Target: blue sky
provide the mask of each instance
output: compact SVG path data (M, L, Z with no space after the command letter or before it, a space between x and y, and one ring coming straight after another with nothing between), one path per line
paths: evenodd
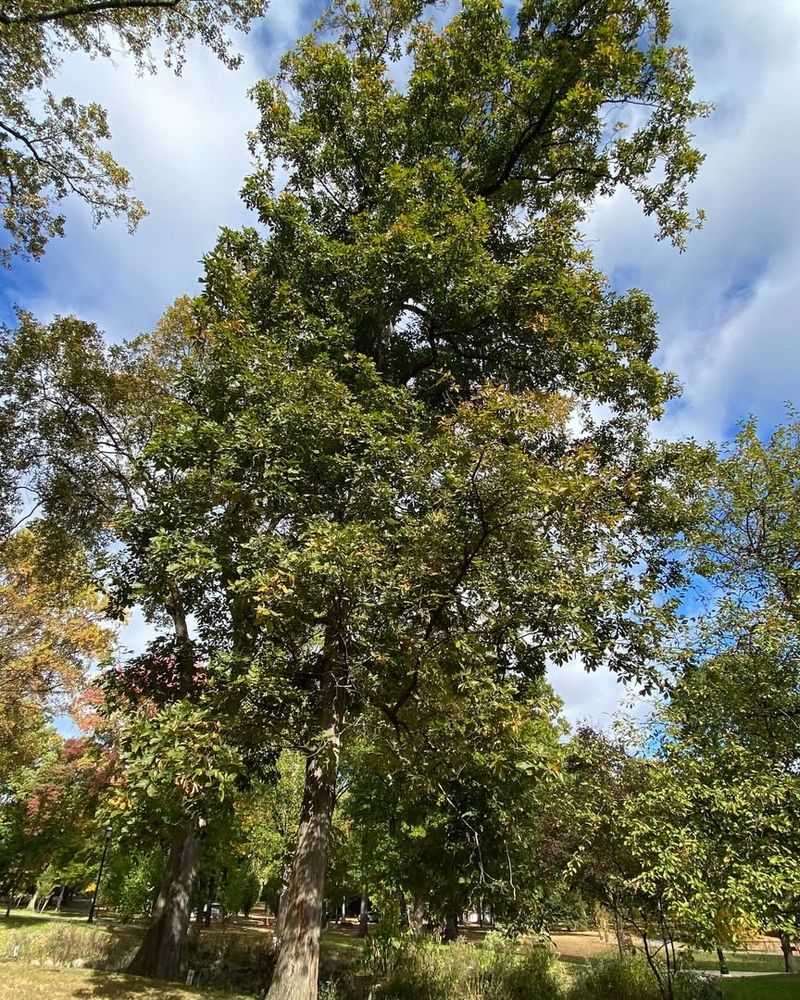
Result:
M705 229L691 237L685 254L653 239L653 226L624 193L596 204L586 227L586 237L600 264L620 288L639 286L652 296L661 318L659 364L676 372L685 390L659 428L665 436L723 440L743 416L754 413L766 429L781 417L785 401L799 401L800 341L796 329L800 284L800 186L796 179L800 158L797 95L800 90L800 3L796 0L725 0L724 4L672 0L677 39L688 47L697 76L697 96L715 103L716 113L696 129L707 159L693 193L693 203L708 213ZM228 72L202 47L192 47L182 76L138 77L122 55L112 63L69 57L54 90L105 104L113 131L112 152L133 173L137 194L152 212L133 237L116 221L93 230L83 205L68 204L67 236L52 243L43 261L0 273L0 318L9 320L17 304L44 318L71 311L98 324L115 340L149 329L176 295L197 290L201 256L213 246L218 228L250 221L237 196L249 165L245 137L256 116L245 94L254 81L274 70L283 51L308 28L320 3L274 0L265 21L240 43L246 60L239 72ZM577 663L552 676L572 719L606 720L624 693L606 674L585 675ZM147 628L137 619L127 631L126 642L136 647Z

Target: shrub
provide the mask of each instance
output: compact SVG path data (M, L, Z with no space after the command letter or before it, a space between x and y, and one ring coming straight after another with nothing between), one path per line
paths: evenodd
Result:
M582 968L577 974L568 995L568 1000L664 1000L655 976L644 957L636 956L622 959L616 957L597 960ZM720 1000L721 994L717 985L702 975L688 971L679 971L675 977L673 994L674 1000Z
M722 1000L722 993L716 981L693 971L679 972L676 978L674 996L675 1000Z
M462 942L445 945L404 934L389 951L379 948L368 954L364 967L373 977L381 978L381 969L390 966L384 982L372 990L372 995L383 1000L564 1000L563 981L554 958L541 947L521 947L498 936L490 936L481 947ZM355 1000L365 995L364 977L355 975L339 983L338 995Z
M569 992L568 1000L662 1000L658 984L645 959L637 956L621 959L616 957L597 960L579 970Z
M273 974L275 956L266 939L256 939L235 931L209 932L199 936L193 934L190 938L189 965L194 972L194 984L237 990L262 989L268 986Z

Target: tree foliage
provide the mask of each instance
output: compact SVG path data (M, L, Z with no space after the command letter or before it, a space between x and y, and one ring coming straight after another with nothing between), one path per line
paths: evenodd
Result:
M119 47L131 55L139 71L155 72L160 61L179 72L185 60L187 42L197 37L229 67L236 67L242 59L232 51L228 32L244 32L265 10L264 0L10 0L0 13L0 206L8 240L0 250L0 262L8 265L15 255L40 258L49 239L64 234L65 217L58 204L73 195L88 205L94 224L112 216L123 215L132 231L146 212L141 202L132 195L130 173L115 161L105 143L111 136L106 112L100 103L81 105L72 97L58 97L48 88L66 53L80 51L92 58L109 58Z
M74 551L64 558L55 574L47 563L45 547L35 531L20 530L0 545L0 775L5 777L10 771L37 758L44 725L56 714L68 710L71 700L84 688L88 667L109 658L115 633L106 623L104 604L93 584L81 552Z

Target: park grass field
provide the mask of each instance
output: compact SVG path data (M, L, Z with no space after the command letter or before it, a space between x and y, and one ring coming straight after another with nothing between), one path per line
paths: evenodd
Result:
M800 1000L800 975L768 975L736 979L728 979L723 982L722 987L726 1000Z
M103 973L91 970L67 969L43 969L17 963L0 963L0 1000L197 1000L204 998L211 1000L252 1000L252 996L246 997L240 994L222 993L208 989L195 990L170 984L163 984L124 975Z
M775 973L784 973L784 961L781 954L767 954L748 951L736 951L725 954L728 969L732 972ZM694 955L693 966L700 970L711 970L716 971L719 967L717 956L709 953L699 953Z
M9 959L8 944L22 934L36 938L59 926L72 935L88 933L90 938L134 942L140 927L102 922L90 929L83 914L36 914L25 911L14 911L8 920L0 919L0 1000L164 1000L195 1000L202 997L232 1000L244 1000L243 995L209 988L192 989L172 984L160 984L130 976L85 968L47 967L23 961L2 961L3 956ZM722 980L722 987L726 1000L800 1000L800 975L764 975ZM568 969L614 951L613 947L595 932L558 933L552 940L561 960ZM364 946L353 924L325 930L322 937L323 963L345 965L358 959ZM754 951L726 952L726 959L732 972L782 973L783 965L781 954ZM224 934L249 938L269 938L270 932L260 920L241 924L215 925L201 933L213 937ZM716 955L697 953L694 962L699 969L717 969ZM484 935L471 931L466 935L477 942Z

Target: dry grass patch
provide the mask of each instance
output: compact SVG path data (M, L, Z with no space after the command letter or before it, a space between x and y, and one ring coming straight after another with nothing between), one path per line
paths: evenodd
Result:
M252 997L210 990L194 990L167 983L157 983L136 977L98 972L93 970L59 969L43 969L15 963L0 963L0 1000L199 1000L199 998L225 1000L252 1000Z

